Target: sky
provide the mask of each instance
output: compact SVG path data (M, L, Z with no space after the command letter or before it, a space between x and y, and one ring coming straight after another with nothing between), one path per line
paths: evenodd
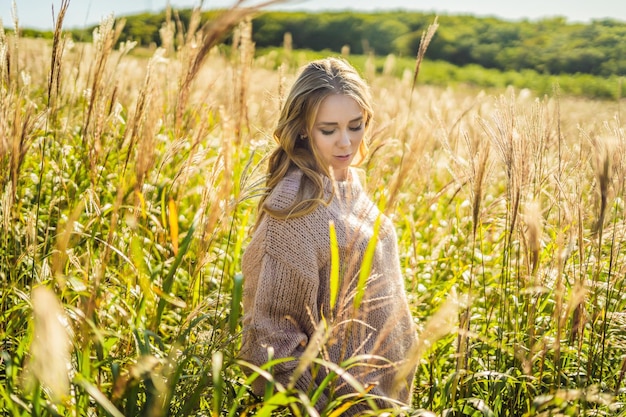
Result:
M588 22L593 19L612 18L626 22L626 1L622 0L428 0L293 0L284 2L270 9L319 11L326 10L349 10L368 11L396 9L444 14L469 14L479 16L493 16L509 20L519 20L523 19L536 20L549 17L561 16L572 22ZM116 17L148 11L157 12L166 8L167 0L71 0L64 22L64 28L80 28L96 25L104 18L112 14ZM15 0L20 27L50 30L53 26L53 8L55 16L63 0ZM0 17L5 28L13 28L13 0L0 0ZM230 7L235 0L204 0L203 9ZM198 5L200 0L169 0L172 7L179 8L190 8ZM244 4L251 5L258 4L261 0L245 0Z

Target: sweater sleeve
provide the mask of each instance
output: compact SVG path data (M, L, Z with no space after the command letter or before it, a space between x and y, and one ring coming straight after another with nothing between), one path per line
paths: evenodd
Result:
M273 348L273 359L289 358L290 360L274 366L272 372L277 382L287 385L319 322L320 269L330 255L328 251L328 216L320 209L305 216L285 219L278 219L267 215L259 225L243 256L242 269L244 276L244 312L241 356L258 367L268 362L268 348ZM301 181L301 171L294 171L283 180L267 199L266 204L272 208L281 210L290 206L296 197ZM294 386L303 391L308 391L316 386L310 371L305 371ZM253 390L258 394L263 393L265 381L260 378L253 383Z
M317 303L319 280L317 267L307 275L298 260L304 255L291 250L274 257L276 245L264 252L260 260L260 266L256 288L251 301L250 321L244 332L244 344L247 351L245 355L251 362L260 367L268 361L268 348L272 346L274 359L283 358L294 358L273 367L273 373L276 381L284 385L289 383L291 376L308 344L310 337L314 333L318 318L318 307ZM311 389L312 377L310 371L306 371L295 384L298 389L305 391ZM253 386L255 393L263 393L264 380L256 380ZM284 262L290 258L292 262Z

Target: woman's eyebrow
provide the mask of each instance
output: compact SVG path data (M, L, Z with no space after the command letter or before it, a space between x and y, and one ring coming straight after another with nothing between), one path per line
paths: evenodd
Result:
M321 125L328 126L332 125L335 126L340 124L337 122L326 122L322 121L315 124L318 126L323 126ZM362 121L364 117L361 115L349 121L348 124L349 124Z

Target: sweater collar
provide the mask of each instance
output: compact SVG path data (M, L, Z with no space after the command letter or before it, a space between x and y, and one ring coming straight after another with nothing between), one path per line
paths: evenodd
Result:
M342 181L332 181L328 176L323 176L324 189L325 193L329 195L333 194L333 188L334 190L334 194L343 200L351 198L356 198L363 190L358 174L354 168L350 168L346 179Z

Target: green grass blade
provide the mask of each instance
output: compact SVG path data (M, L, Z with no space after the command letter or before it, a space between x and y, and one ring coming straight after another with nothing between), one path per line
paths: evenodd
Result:
M265 401L263 407L258 411L257 416L260 417L268 417L272 416L274 411L278 408L285 407L293 403L298 401L296 398L284 392L278 392L272 396L269 400Z
M86 379L80 374L77 374L74 379L74 383L82 387L96 402L101 407L112 417L125 417L109 400L98 388Z
M222 352L218 351L213 353L212 358L212 365L213 393L213 399L212 403L213 407L212 414L213 417L217 417L222 413L220 413L224 389L224 381L222 375L223 356Z
M382 214L379 214L375 222L374 227L373 234L366 249L362 263L353 304L355 310L358 310L361 304L367 284L367 280L369 277L371 270L375 251L378 240L378 236L380 227Z
M163 286L162 290L164 294L169 294L173 285L175 273L181 263L184 256L187 252L194 234L195 226L193 223L187 233L184 239L172 265L167 275L163 281ZM159 301L153 327L155 330L158 328L167 300L162 296Z
M339 288L339 252L336 231L335 225L333 221L330 221L329 226L330 230L331 260L330 285L330 306L333 311L335 308L338 296Z
M243 275L240 273L236 273L233 279L233 287L231 301L231 306L229 318L229 327L231 334L235 333L241 312L241 303L243 291Z

